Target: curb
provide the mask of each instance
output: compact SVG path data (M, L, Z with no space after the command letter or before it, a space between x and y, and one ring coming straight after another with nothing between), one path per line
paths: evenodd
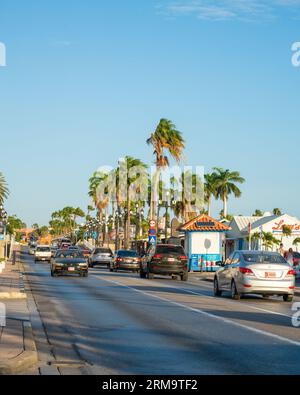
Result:
M14 375L32 367L36 365L38 361L38 357L32 330L31 324L27 321L23 321L24 350L21 354L9 360L4 361L0 361L0 375Z

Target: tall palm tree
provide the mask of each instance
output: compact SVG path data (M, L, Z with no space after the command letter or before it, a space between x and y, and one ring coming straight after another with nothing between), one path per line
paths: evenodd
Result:
M135 197L132 192L131 189L132 184L137 181L137 180L139 176L138 174L134 176L130 176L130 170L135 167L141 169L142 171L146 169L147 169L147 165L139 159L128 156L124 157L126 165L128 174L127 179L127 189L126 210L127 216L126 221L125 244L125 248L129 248L130 237L131 215L131 204ZM136 191L137 194L140 191Z
M177 130L175 125L169 120L165 119L161 119L156 129L147 140L147 144L153 146L154 150L153 154L155 155L156 171L152 181L153 183L153 187L151 190L151 196L150 215L153 219L156 214L156 206L158 195L157 190L161 172L163 169L169 166L169 159L165 152L167 151L175 161L179 163L181 160L183 155L183 151L185 147L185 142L180 131Z
M228 213L227 209L228 199L230 194L234 194L237 198L241 196L241 190L236 186L236 182L241 184L245 182L245 178L241 177L239 172L235 171L225 170L221 168L214 168L216 175L216 194L217 198L223 200L223 214L225 219Z
M99 219L101 224L103 221L103 210L104 210L108 207L109 203L109 199L110 198L106 197L101 200L100 201L99 197L97 193L97 190L100 184L105 181L109 177L109 173L99 172L94 172L92 176L89 180L89 196L92 198L93 202L99 213Z
M5 199L7 198L9 194L9 190L4 176L0 171L0 204L3 204L4 200Z
M204 187L205 200L207 204L207 212L210 217L211 215L211 209L212 197L216 197L217 191L217 176L215 172L213 173L203 175L205 180Z

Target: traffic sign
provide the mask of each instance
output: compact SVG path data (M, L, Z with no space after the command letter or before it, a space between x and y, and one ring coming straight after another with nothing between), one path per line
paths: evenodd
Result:
M157 237L155 236L149 236L149 242L148 240L149 244L156 244L157 240Z
M149 229L149 235L151 236L155 236L156 234L156 229Z

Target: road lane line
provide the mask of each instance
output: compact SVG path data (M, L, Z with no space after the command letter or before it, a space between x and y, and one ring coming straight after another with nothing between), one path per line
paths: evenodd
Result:
M243 306L247 306L248 308L260 311L271 314L285 317L291 319L291 315L286 314L254 306L246 302L241 301L242 305ZM182 290L188 293L206 297L212 299L221 301L222 300L220 297L210 296L212 295L207 295L200 291L196 292L191 290L179 287L175 287L164 283L169 288L177 290ZM236 306L237 306L237 302L233 301L229 299L222 299L228 301L226 303L230 303ZM156 281L151 281L151 284L155 284L160 286L162 285L160 282ZM123 278L129 279L130 278L136 280L136 278L134 278L127 276ZM190 282L188 283L192 286L196 286L199 284L194 284ZM207 284L204 285L208 287L211 291L212 287ZM203 286L203 284L200 285ZM166 279L161 279L164 280Z
M135 289L133 286L125 285L119 282L102 278L98 280L106 281L122 287L128 288L137 292L153 298L155 298L174 305L202 315L207 317L221 321L224 323L238 327L261 335L265 336L300 347L300 342L278 335L259 329L248 326L216 315L202 310L191 307L181 303L177 302L143 291Z
M242 306L246 306L252 309L264 312L289 318L291 319L291 315L286 314L258 307L254 306L253 305L246 302L241 301L242 305ZM170 286L168 285L169 288L183 290L188 293L189 293L217 300L223 300L218 297L213 296L204 294L203 292L199 291L198 292L179 287ZM222 299L232 304L237 305L236 302L229 299ZM207 284L206 283L204 287L209 287L210 291L213 288ZM193 286L197 286L198 284L193 283L189 282L189 284ZM152 281L151 283L153 284L161 285L160 283ZM205 284L200 285L202 286Z

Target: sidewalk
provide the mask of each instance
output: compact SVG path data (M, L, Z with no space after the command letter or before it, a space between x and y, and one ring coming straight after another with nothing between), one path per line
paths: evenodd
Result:
M189 276L190 281L191 279L197 281L204 281L213 282L215 273L213 272L191 272L190 271ZM296 279L295 296L300 296L300 279L298 278Z
M37 361L37 353L33 337L23 280L22 272L18 258L16 264L12 266L12 262L6 262L5 267L0 274L0 374L15 374L23 372L34 365Z

